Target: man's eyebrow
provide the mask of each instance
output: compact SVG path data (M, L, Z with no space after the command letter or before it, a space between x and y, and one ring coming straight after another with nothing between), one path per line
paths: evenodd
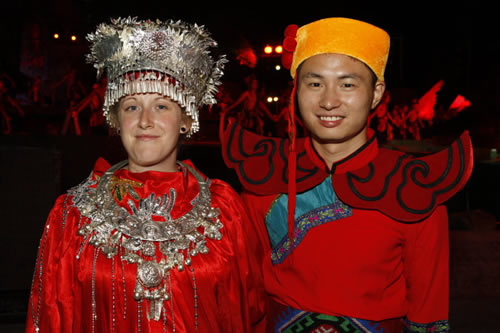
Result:
M322 78L324 77L320 74L313 72L308 72L306 73L301 77L306 78Z
M338 77L338 79L359 79L362 77L354 73L347 73L345 74L344 74Z
M336 78L340 80L345 79L361 79L361 76L358 75L354 73L345 73ZM307 72L301 77L304 78L316 78L320 79L324 78L324 76L318 73L314 72Z

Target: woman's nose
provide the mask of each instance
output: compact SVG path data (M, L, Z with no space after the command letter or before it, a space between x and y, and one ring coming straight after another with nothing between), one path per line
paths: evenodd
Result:
M139 127L143 129L153 127L152 110L149 109L151 108L144 108L141 112L139 122Z

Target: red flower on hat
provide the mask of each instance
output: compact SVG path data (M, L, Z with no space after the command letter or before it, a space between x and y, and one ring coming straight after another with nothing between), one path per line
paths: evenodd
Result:
M299 27L294 24L287 26L284 33L285 37L283 43L282 63L285 68L290 69L292 64L293 58L293 54L296 48L297 43L296 38L297 31Z

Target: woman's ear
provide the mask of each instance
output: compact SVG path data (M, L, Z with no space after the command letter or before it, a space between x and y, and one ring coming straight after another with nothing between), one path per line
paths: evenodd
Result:
M180 125L180 132L181 134L185 134L189 132L191 128L192 124L192 118L184 113L182 113L182 117Z

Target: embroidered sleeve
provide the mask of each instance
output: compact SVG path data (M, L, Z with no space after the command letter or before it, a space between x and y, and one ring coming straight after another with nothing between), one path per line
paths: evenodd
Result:
M442 333L449 332L449 324L447 320L442 320L434 322L423 324L412 322L406 318L403 320L404 324L404 328L403 332L406 333Z

